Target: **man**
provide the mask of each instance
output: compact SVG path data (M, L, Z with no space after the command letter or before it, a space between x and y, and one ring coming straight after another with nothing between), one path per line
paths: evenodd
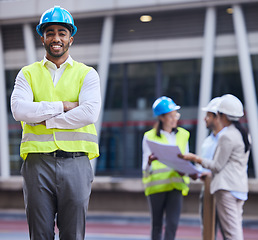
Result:
M11 99L11 107L14 118L22 123L23 132L20 150L21 157L25 160L23 164L21 172L24 179L24 198L29 229L30 239L39 240L54 239L55 216L61 240L83 240L85 235L85 226L86 216L93 178L93 174L89 160L99 155L96 130L94 124L97 120L99 115L101 102L99 77L96 71L92 68L73 60L69 54L69 48L73 42L73 37L77 30L71 15L66 9L55 6L42 14L37 30L46 51L44 59L40 62L36 62L21 69L17 76Z
M201 157L203 158L212 160L216 149L219 137L225 129L224 130L221 123L219 120L217 113L217 108L219 105L221 101L221 97L216 97L210 101L206 107L202 108L202 110L206 112L206 115L204 119L206 123L206 127L211 131L210 135L205 139L202 145L201 152ZM203 199L204 189L202 189L200 196L200 204L201 222L202 224L203 210ZM204 179L207 175L211 174L210 170L204 169L203 168L203 172L200 178L204 180ZM219 220L217 215L216 213L215 224L215 240L216 238L217 231L217 227L219 224ZM223 237L224 235L221 229Z

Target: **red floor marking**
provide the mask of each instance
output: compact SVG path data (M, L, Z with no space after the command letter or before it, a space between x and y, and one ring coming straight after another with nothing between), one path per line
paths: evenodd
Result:
M86 234L100 234L128 235L149 236L150 232L150 226L145 223L130 223L128 224L124 223L118 224L120 223L112 223L86 222ZM28 232L28 228L27 224L25 220L0 220L0 232ZM201 230L199 226L192 226L180 225L177 232L177 238L184 239L201 239ZM258 233L258 229L252 229L244 228L244 240L257 240ZM222 240L220 232L218 232L217 240Z

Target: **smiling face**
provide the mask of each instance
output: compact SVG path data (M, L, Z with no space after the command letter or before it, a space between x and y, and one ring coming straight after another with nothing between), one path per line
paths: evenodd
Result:
M161 117L159 117L163 124L163 130L168 131L166 132L171 132L173 128L176 128L177 126L178 121L180 117L180 113L179 113L175 110L176 111L172 111L160 116Z
M68 58L69 54L68 50L71 45L73 42L73 37L71 37L71 34L69 30L65 27L61 25L50 25L45 28L44 31L43 37L41 37L41 40L46 50L46 55L47 59L59 65L64 62Z

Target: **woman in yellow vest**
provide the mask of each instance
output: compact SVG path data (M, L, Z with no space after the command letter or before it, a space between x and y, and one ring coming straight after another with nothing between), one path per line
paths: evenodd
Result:
M176 105L173 100L164 96L157 99L152 106L154 115L158 116L158 121L154 128L144 134L143 143L143 161L142 165L143 173L143 182L151 214L152 221L151 240L171 240L175 239L176 232L178 225L182 204L182 196L187 195L189 190L188 185L190 181L189 177L170 168L157 160L157 159L152 153L146 141L149 140L165 144L176 145L179 147L182 153L188 153L189 149L188 141L190 135L188 131L182 128L177 126L180 115L177 111L181 106ZM164 214L166 220L165 233L162 239L163 219Z

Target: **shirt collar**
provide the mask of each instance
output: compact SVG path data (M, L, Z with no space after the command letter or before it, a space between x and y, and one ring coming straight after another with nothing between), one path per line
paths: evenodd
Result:
M218 139L223 132L228 128L226 127L225 127L219 131L216 135L216 137L213 132L210 134L213 138Z
M173 135L171 134L176 134L178 132L177 128L173 128L171 133L168 132L163 130L164 129L159 130L162 132L160 133L166 134Z
M229 127L225 127L216 135L220 135L219 136L224 133L227 129Z
M60 65L60 68L65 65L71 64L69 65L73 66L73 60L71 56L69 54L69 56L64 63ZM47 64L49 64L51 66L55 66L56 69L56 65L52 62L47 59L45 55L42 63L43 65L43 66Z

